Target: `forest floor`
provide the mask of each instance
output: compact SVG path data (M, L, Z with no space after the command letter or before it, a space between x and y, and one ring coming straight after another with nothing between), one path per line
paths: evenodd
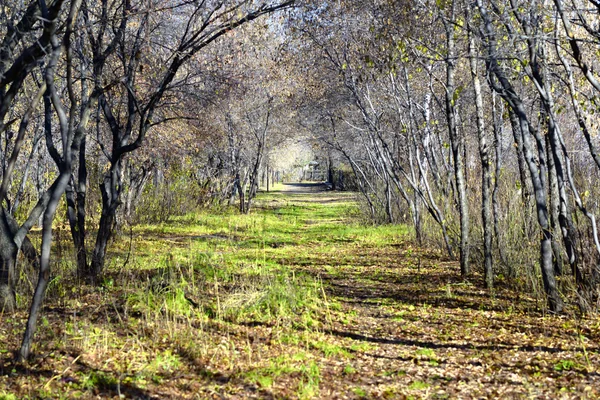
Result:
M458 264L437 251L415 247L406 228L398 226L374 227L360 223L353 195L320 190L307 184L261 194L251 215L238 215L230 212L189 214L161 224L136 226L113 244L111 262L101 287L92 287L76 283L68 250L58 259L37 336L34 357L25 366L12 363L12 351L18 347L26 318L27 299L32 289L33 272L23 273L20 284L20 311L12 315L0 315L0 399L45 398L227 399L320 398L459 399L484 398L600 398L600 323L596 317L556 316L545 314L542 301L500 284L491 295L481 287L481 276L476 272L471 281L460 280Z

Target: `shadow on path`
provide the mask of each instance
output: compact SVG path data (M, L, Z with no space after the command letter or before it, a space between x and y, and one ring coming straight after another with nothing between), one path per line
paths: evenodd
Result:
M281 192L288 194L311 194L323 192L327 191L330 187L326 184L321 182L305 182L301 183L284 183Z

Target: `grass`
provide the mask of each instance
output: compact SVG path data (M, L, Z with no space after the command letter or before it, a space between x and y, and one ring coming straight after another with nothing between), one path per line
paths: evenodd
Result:
M60 322L48 314L42 317L38 354L47 347L46 339L61 337L54 344L56 350L68 345L85 358L92 368L72 367L78 392L91 394L116 392L130 385L145 389L162 384L182 366L182 354L189 360L209 358L213 363L233 369L232 375L256 384L259 389L268 389L279 375L291 375L296 382L294 393L301 398L315 397L319 391L319 365L302 355L309 346L311 332L316 332L327 323L329 305L322 279L292 267L288 260L300 257L310 258L316 247L323 249L340 240L352 240L361 233L358 225L342 225L338 223L356 211L352 200L334 202L326 208L319 204L282 202L278 194L262 195L255 213L248 215L202 212L172 218L168 224L134 226L131 239L125 236L113 243L105 276L101 287L76 289L71 260L63 259L54 266L55 275L48 286L48 303L75 311ZM241 349L229 335L238 324L279 326L278 336L292 338L296 352L292 355L280 354L269 362L269 367L254 368L250 373L235 372L235 366L242 357L252 364L258 359L252 342ZM24 317L22 312L12 323L14 347L19 331L17 327ZM26 397L40 395L41 391L25 383ZM323 351L330 355L337 352L338 346L322 343ZM86 306L93 308L91 316L79 315L76 311ZM23 309L30 293L21 290L19 294ZM223 329L224 336L217 338L209 334L211 329ZM34 281L32 276L24 276L21 283ZM296 328L305 331L301 338L295 334ZM207 371L205 375L212 378L213 372ZM55 378L50 387L61 381ZM309 219L320 222L306 224ZM339 311L339 303L331 306Z
M67 240L60 243L63 258L57 259L31 362L25 366L13 365L11 351L18 347L35 274L24 270L19 286L20 312L0 317L0 398L102 398L120 396L127 398L208 398L212 397L281 398L379 397L384 398L556 397L593 398L597 393L598 338L600 327L596 320L544 317L534 299L498 288L493 299L474 283L460 280L457 265L432 250L413 247L404 226L373 226L362 224L352 195L336 193L297 195L278 192L261 194L251 215L240 215L232 211L199 212L169 219L169 223L134 226L132 237L124 235L112 244L107 271L99 288L77 283Z

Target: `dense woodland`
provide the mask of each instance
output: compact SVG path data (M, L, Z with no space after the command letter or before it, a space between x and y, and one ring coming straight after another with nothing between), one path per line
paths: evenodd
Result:
M24 309L30 310L16 359L26 361L30 356L48 285L66 261L75 285L105 286L112 248L139 224L157 224L201 210L247 214L253 211L259 190L269 191L277 182L301 180L315 165L332 190L357 192L362 223L407 229L415 246L431 249L458 263L447 266L452 274L483 289L492 298L498 285L543 298L542 310L554 314L596 315L600 299L600 242L596 217L600 208L600 147L598 113L600 109L600 4L595 0L438 0L434 1L344 0L336 1L174 0L2 0L0 12L0 218L0 289L1 319ZM29 292L20 282L35 271Z

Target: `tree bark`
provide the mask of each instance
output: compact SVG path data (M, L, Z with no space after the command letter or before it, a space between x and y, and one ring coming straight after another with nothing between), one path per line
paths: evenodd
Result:
M503 244L500 241L501 239L499 223L500 209L500 205L498 200L500 176L502 169L502 148L503 122L502 112L503 108L503 103L500 104L500 112L497 111L496 106L496 93L492 91L492 113L494 137L494 157L495 161L494 182L492 193L493 214L494 226L494 232L496 240L496 245L501 262L508 268L508 272L510 276L514 276L514 268L508 264Z
M562 265L563 261L562 256L562 250L560 244L556 239L556 232L560 232L559 219L559 211L560 205L556 167L550 149L551 147L549 138L546 134L546 144L548 164L548 179L549 201L549 212L551 229L553 233L552 245L554 260L553 258L555 274L558 275L562 275L563 271Z
M16 308L16 296L15 291L16 275L16 271L15 267L17 254L17 247L14 242L13 237L6 215L6 212L3 207L0 210L0 312L13 312Z
M469 28L469 47L470 67L473 83L476 111L476 123L478 135L479 150L479 154L482 167L481 178L482 189L481 206L481 212L483 225L484 261L484 279L486 288L490 289L493 287L494 277L492 251L493 230L492 212L490 200L491 182L491 166L485 128L483 101L475 51L475 43Z
M69 221L71 233L76 255L77 265L77 272L79 277L84 277L89 275L86 244L85 245L86 229L86 216L85 201L87 189L87 170L85 152L85 137L79 150L79 163L76 183L74 183L75 177L72 176L66 189L67 211L67 216Z
M120 170L121 166L121 160L119 160L105 175L100 187L102 199L102 211L94 249L92 255L90 270L92 281L97 281L104 269L107 247L113 233L116 220L116 213L119 205L120 193L122 186Z
M443 18L446 34L447 55L445 60L446 66L446 89L445 94L446 114L450 143L452 149L454 172L458 197L458 205L460 217L460 267L462 276L466 277L470 274L469 257L469 215L463 154L464 146L464 137L458 133L456 117L457 112L455 104L459 96L458 90L455 86L456 50L455 45L455 11L456 5L454 0L452 0L450 8L450 15L449 20Z

